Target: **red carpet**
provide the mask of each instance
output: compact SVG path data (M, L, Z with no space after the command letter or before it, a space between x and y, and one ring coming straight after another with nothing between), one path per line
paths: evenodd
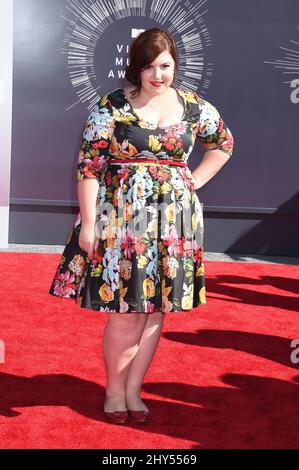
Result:
M0 338L5 344L5 363L0 365L0 424L1 448L188 448L299 448L298 422L299 408L299 364L293 364L290 359L292 339L299 338L299 266L226 262L205 262L207 291L207 303L189 313L166 314L163 333L156 355L145 379L143 397L152 412L151 424L118 426L106 423L102 411L104 396L105 373L101 352L101 338L107 315L79 308L73 300L56 298L48 294L49 285L60 258L58 254L7 253L1 252L1 301Z

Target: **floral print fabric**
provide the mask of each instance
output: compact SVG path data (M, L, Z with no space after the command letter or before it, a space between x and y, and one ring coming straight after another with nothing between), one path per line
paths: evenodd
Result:
M128 313L177 312L190 309L206 303L205 282L203 256L203 236L204 230L202 208L194 188L189 168L162 162L187 162L197 137L207 150L218 149L231 156L233 149L233 136L214 106L195 93L178 88L177 93L184 101L184 114L181 122L166 126L155 126L139 117L133 109L122 88L118 88L104 95L91 111L85 124L78 159L77 182L89 178L98 179L99 186L96 203L96 232L100 242L92 261L79 246L78 241L81 225L80 211L69 234L65 248L50 288L49 293L59 297L74 298L79 306L103 312ZM139 158L146 158L147 162L129 162ZM122 159L127 163L109 163L113 160Z

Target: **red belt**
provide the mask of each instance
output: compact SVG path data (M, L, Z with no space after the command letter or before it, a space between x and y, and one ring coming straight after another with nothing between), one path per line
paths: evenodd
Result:
M138 158L136 159L110 159L109 158L108 163L125 163L138 162L136 163L143 162L149 163L164 164L171 164L181 166L187 166L187 163L185 162L179 162L171 160L158 160L148 159Z

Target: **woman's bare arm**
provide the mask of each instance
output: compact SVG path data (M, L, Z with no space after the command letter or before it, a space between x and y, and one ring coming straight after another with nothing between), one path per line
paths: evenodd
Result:
M205 184L214 176L215 176L222 167L228 160L231 156L221 150L213 149L215 150L210 150L206 151L199 165L195 169L192 173L192 175L195 180L195 190L199 189Z
M77 183L77 192L79 203L82 225L86 226L90 226L94 227L96 220L96 201L99 185L98 179L92 178L88 178L82 180Z

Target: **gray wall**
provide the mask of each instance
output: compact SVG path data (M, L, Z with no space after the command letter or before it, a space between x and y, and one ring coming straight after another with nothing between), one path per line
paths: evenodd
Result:
M196 89L202 96L215 105L233 133L235 144L233 156L218 174L197 193L205 211L205 251L257 254L298 255L299 225L299 209L298 178L299 174L298 141L299 74L298 66L299 44L299 3L295 1L253 0L249 2L240 0L176 1L164 2L165 10L161 17L154 9L154 3L146 2L143 15L137 15L137 10L118 10L113 6L109 15L89 10L94 0L81 1L82 10L74 11L73 2L65 0L25 0L14 0L14 51L12 155L9 242L17 243L64 244L78 209L76 193L75 167L84 121L94 102L105 92L124 85L123 74L127 58L126 46L132 41L132 30L157 26L170 31L176 40L181 66L177 82ZM197 166L203 154L203 149L198 141L189 160L191 171ZM189 18L193 21L189 27L185 28Z

